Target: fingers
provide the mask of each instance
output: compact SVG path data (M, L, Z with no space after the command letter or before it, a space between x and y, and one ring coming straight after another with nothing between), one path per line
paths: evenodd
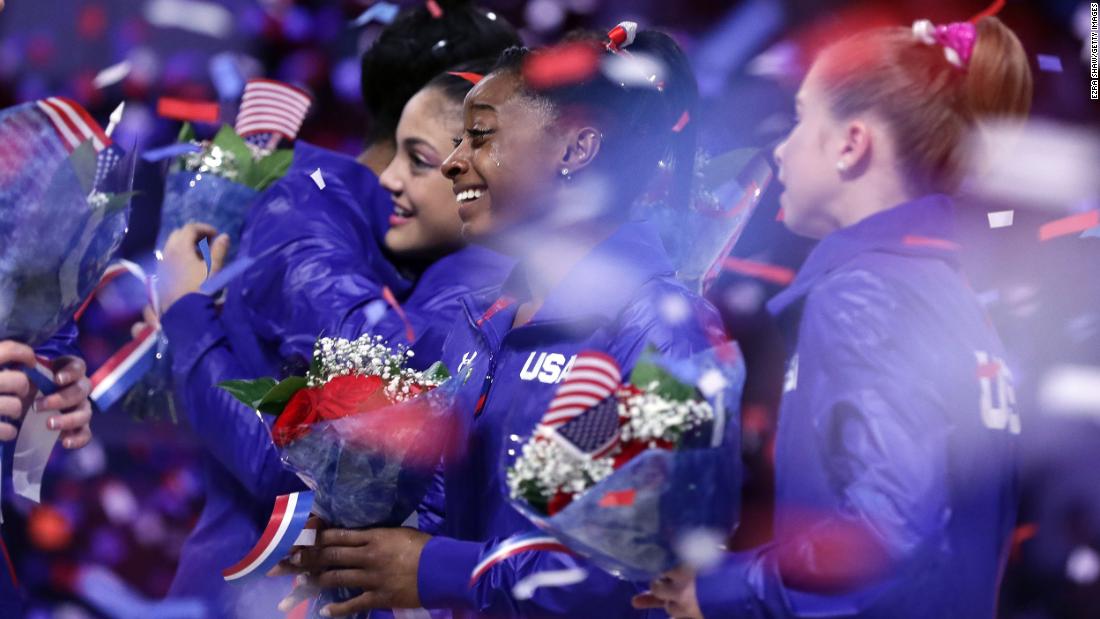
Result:
M318 596L320 591L317 587L307 584L306 578L302 577L297 580L294 588L291 593L280 602L277 607L280 612L288 613L304 601L312 599Z
M0 341L0 365L5 365L11 363L18 363L28 367L34 367L36 363L35 353L32 348L24 344L10 340Z
M9 441L14 439L17 435L17 429L11 424L4 422L0 422L0 441Z
M361 569L334 569L322 572L317 577L309 579L309 582L323 589L336 588L345 588L368 589L377 585L376 579L371 577L370 573Z
M0 395L0 417L5 417L14 420L20 419L27 408L27 406L22 399L14 396Z
M78 429L70 432L66 432L61 435L62 446L67 449L72 450L80 449L85 446L91 441L92 435L91 429L87 424Z
M352 614L377 608L384 608L389 607L374 593L368 591L352 599L345 602L329 604L323 607L320 611L320 615L324 617L344 617Z
M631 601L632 606L636 609L664 609L664 601L657 597L651 592L646 592L641 594L634 596Z
M131 338L134 339L138 337L148 324L144 321L140 321L131 326Z
M224 265L230 246L230 240L228 235L223 233L219 235L214 240L211 246L211 274L215 273L221 270Z
M86 376L81 376L76 382L64 387L53 394L40 399L37 403L38 410L43 411L54 410L65 411L81 405L87 398L91 391L91 382Z
M143 322L147 325L159 326L159 318L156 313L156 312L152 306L146 306L143 310L142 314L143 316Z
M47 423L47 427L52 430L58 430L68 433L74 433L82 428L86 427L91 421L92 411L90 402L86 398L76 407L66 411L60 415L55 415L50 418Z
M29 378L23 371L17 370L4 370L0 372L0 394L8 395L23 399L32 393L32 384Z
M55 371L54 381L60 388L72 384L82 377L86 376L87 369L85 361L82 358L74 356L64 356L56 358L52 363L54 373Z
M332 528L327 528L319 532L317 539L317 546L362 546L368 544L373 534L371 530L363 530Z

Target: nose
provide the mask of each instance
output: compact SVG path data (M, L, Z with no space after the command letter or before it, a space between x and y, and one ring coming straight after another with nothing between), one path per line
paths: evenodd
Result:
M778 142L773 150L773 158L777 166L782 164L782 153L784 149L787 142L787 137Z
M399 177L396 167L399 157L395 157L382 173L379 177L379 184L386 190L396 197L403 192L403 185Z
M453 181L460 176L469 170L469 163L466 154L465 143L458 146L442 163L440 169L444 176Z

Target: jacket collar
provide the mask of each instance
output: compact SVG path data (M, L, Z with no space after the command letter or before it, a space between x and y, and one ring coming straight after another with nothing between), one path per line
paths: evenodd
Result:
M647 222L631 222L623 225L575 264L563 279L550 293L532 320L532 324L548 322L563 322L589 318L612 320L616 318L646 282L658 276L674 274L674 269L656 228ZM478 295L472 298L469 309L474 321L487 323L484 315L488 310L502 320L515 313L502 310L500 301L507 300L506 306L517 305L531 298L523 265L519 264L513 270L497 293Z
M866 218L851 226L835 231L823 239L811 252L792 284L768 302L768 309L773 315L778 316L797 303L823 278L863 253L880 252L931 258L957 265L959 248L954 228L953 204L950 198L941 194L930 194L899 205Z
M514 265L514 260L488 249L474 245L469 245L433 262L420 276L416 281L413 296L420 290L437 291L445 287L459 284L472 291L481 291L491 287L499 288L501 283Z

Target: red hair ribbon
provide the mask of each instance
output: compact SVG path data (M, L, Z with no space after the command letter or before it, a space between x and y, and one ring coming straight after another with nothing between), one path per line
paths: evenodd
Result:
M607 50L618 53L630 45L634 42L637 30L637 23L629 21L622 21L607 34L609 41L607 44Z
M476 73L470 72L447 72L447 74L464 79L474 85L478 84L484 77L484 75Z
M995 0L990 6L975 15L968 20L971 23L975 23L985 17L995 16L1005 5L1005 0Z

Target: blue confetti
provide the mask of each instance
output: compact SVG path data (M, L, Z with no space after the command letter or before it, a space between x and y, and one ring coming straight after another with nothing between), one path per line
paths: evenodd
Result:
M399 6L383 1L375 4L368 8L353 21L351 23L351 27L356 28L364 26L373 21L388 25L393 22L399 11Z
M1041 54L1037 54L1037 59L1040 70L1048 72L1054 72L1061 73L1063 70L1061 59L1057 56Z
M187 153L198 152L202 149L197 144L185 143L174 143L168 146L146 151L142 154L142 159L149 162L157 162Z
M209 242L208 238L204 237L198 242L198 247L205 262L208 278L210 273L212 264Z
M223 52L212 57L209 64L209 73L218 95L219 101L234 101L242 95L245 85L245 81L234 55L228 52Z

